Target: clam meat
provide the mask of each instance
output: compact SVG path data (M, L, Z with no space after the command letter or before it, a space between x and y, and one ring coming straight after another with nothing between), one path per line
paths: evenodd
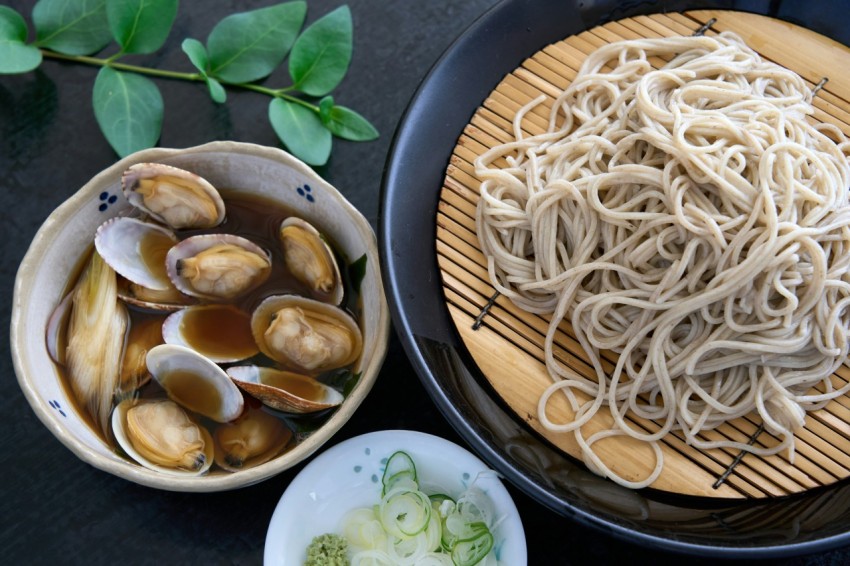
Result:
M227 373L241 389L267 406L283 412L298 414L305 414L325 410L339 405L345 399L341 393L309 376L267 367L251 366L237 366L226 369Z
M248 409L236 421L218 426L214 432L215 452L215 462L225 470L236 471L257 466L270 460L284 449L292 437L292 432L282 421L258 408Z
M290 369L313 374L349 365L359 357L362 349L362 334L355 320L343 310L329 304L295 295L279 295L266 298L252 314L252 332L261 352Z
M141 163L131 166L122 176L122 189L130 204L146 212L152 217L176 230L212 228L220 224L225 218L225 205L219 193L208 181L193 173L171 166L155 163Z
M243 410L244 400L242 394L225 372L216 364L204 356L186 347L168 344L163 344L153 348L147 353L146 360L149 372L167 393L168 397L185 408L218 422L229 422L238 417Z
M117 442L131 458L147 468L173 475L199 475L205 473L211 466L214 460L214 442L208 431L193 420L178 404L166 399L156 400L126 400L119 404L113 413L112 420L113 432Z
M226 234L209 234L190 237L170 249L165 260L169 276L176 287L184 293L205 299L221 301L234 299L247 293L265 281L271 273L271 260L269 254L249 240L238 236Z
M286 265L294 277L309 288L314 298L338 305L342 302L344 290L338 265L331 249L317 229L309 223L297 217L289 217L280 224L280 239Z
M134 392L151 380L147 369L146 357L149 350L163 343L162 325L164 319L160 316L135 320L131 322L123 354L119 384L117 395L122 398Z

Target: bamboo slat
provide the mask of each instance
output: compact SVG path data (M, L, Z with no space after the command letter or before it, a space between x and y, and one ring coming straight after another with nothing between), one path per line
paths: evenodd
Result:
M569 455L582 458L574 433L551 433L541 425L537 410L538 398L551 381L545 366L544 341L549 327L547 317L522 311L502 295L495 299L477 331L472 326L494 293L476 234L475 212L479 195L473 160L493 146L514 140L512 120L521 107L542 94L546 101L527 115L520 126L526 136L546 131L552 101L572 81L586 56L600 46L623 39L690 35L711 19L717 19L706 34L729 30L738 34L762 56L790 68L813 86L827 76L829 80L815 99L814 121L833 123L850 136L850 75L841 72L850 68L850 49L829 39L789 23L747 13L707 10L641 16L608 23L545 47L507 76L482 104L460 136L447 169L437 215L437 254L448 309L463 341L484 376L512 410L535 431ZM661 443L665 469L652 487L663 491L714 498L741 499L783 496L826 485L850 476L850 399L842 396L807 417L806 426L797 435L794 463L784 454L761 458L748 453L735 464L738 451L731 449L698 450L686 443L683 433L669 434ZM649 446L627 437L612 437L594 445L603 461L622 477L639 480L652 468L655 459ZM698 435L702 441L729 439L768 447L779 441L766 433L758 434L758 420L747 416ZM563 321L555 333L553 356L581 375L594 379L594 370L568 324ZM564 399L553 397L546 414L555 422L569 422L573 411ZM582 429L584 438L611 425L611 416L604 410ZM850 368L844 366L833 377L833 387L841 387L850 379ZM628 421L638 430L655 431L660 425L634 417ZM610 372L616 362L616 353L602 352L603 369ZM731 472L718 486L716 482L732 465Z

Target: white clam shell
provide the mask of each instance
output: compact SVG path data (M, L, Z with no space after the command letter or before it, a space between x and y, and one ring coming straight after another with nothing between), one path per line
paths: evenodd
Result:
M153 462L138 452L128 436L126 415L129 410L138 403L157 402L156 400L125 400L116 406L112 414L111 423L113 433L116 441L127 454L132 459L146 468L171 476L197 476L205 474L210 468L214 461L215 445L212 437L205 427L199 425L201 435L204 440L204 446L205 462L199 470L189 470L164 466Z
M67 329L73 302L73 292L67 294L54 310L49 319L46 331L46 344L48 352L52 360L61 365L65 365L65 347L67 343Z
M171 285L171 291L154 291L135 284L122 277L118 282L117 296L125 303L150 312L159 313L175 312L190 305L197 304L199 299L180 292Z
M271 266L271 258L268 252L248 239L231 234L207 234L189 237L170 249L166 257L166 268L171 282L182 292L189 295L213 301L222 300L220 296L197 291L186 279L179 274L177 266L179 261L196 256L202 252L220 244L230 244L235 245L267 259ZM254 281L252 286L241 293L244 294L263 283L268 277L271 272L270 268L265 270L264 276Z
M261 366L237 366L226 369L227 373L241 389L267 406L287 413L304 414L325 410L340 405L344 399L342 393L308 376ZM317 394L315 398L309 399L299 395L298 391L311 391ZM278 385L291 385L289 389Z
M153 290L167 290L172 286L167 273L164 261L165 255L162 251L161 266L156 260L157 248L165 245L169 248L178 242L178 238L169 230L158 225L127 217L116 217L105 222L98 229L95 236L95 246L97 251L108 265L120 275L134 283Z
M218 191L208 181L196 174L179 168L159 163L138 163L129 167L122 176L122 190L129 203L159 221L175 229L210 228L221 224L225 217L225 204ZM145 205L143 197L137 192L140 180L153 178L161 176L173 177L192 185L214 205L216 212L216 216L211 222L201 225L185 225L175 226L171 225L166 217L152 210Z
M180 405L188 409L218 422L229 422L238 417L244 408L244 400L242 394L229 377L219 366L204 356L186 347L170 344L153 347L148 353L146 358L148 369L153 377L165 390L170 398Z
M162 330L163 338L167 344L184 346L197 352L216 363L227 363L245 360L257 354L259 350L253 338L250 325L250 315L231 305L217 304L191 306L180 310L168 316L164 322ZM221 331L222 326L227 331Z

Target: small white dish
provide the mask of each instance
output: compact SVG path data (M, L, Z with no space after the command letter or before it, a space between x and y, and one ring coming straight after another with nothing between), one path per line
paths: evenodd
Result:
M303 564L306 559L306 548L315 536L330 532L341 534L341 519L352 509L373 505L380 500L381 479L387 458L396 451L403 450L413 458L422 489L427 492L440 492L456 497L473 482L486 493L493 503L498 517L504 517L494 531L496 555L500 564L512 566L527 566L527 555L524 531L517 509L505 487L495 475L488 466L464 448L439 437L415 431L389 430L370 433L349 439L329 449L313 459L291 482L281 498L272 516L266 538L263 561L266 566L290 566Z

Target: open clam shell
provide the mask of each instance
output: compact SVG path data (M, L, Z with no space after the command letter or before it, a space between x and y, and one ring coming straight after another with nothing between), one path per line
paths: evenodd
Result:
M116 441L131 458L146 468L170 475L181 476L193 476L205 474L213 463L215 450L213 438L207 430L196 422L178 405L172 401L159 399L155 400L126 400L117 405L112 415L111 424Z
M74 292L66 294L54 310L48 320L46 331L46 344L48 353L53 361L61 365L65 366L65 347L67 343L67 329L73 303Z
M208 181L193 173L175 167L157 163L139 163L130 167L122 176L122 189L130 204L144 211L157 220L176 230L210 228L218 225L225 219L225 205L219 193Z
M190 306L169 315L163 324L162 333L165 342L190 348L217 363L227 363L240 361L254 356L259 350L253 337L250 324L251 316L233 305L217 304Z
M265 367L251 366L228 367L227 373L241 389L267 406L287 413L304 414L316 412L335 407L342 403L344 397L341 393L311 377L296 373Z
M166 267L168 275L175 287L186 294L213 301L231 300L249 292L264 282L271 274L271 257L267 252L246 238L230 234L209 234L190 237L171 248L166 255Z
M162 329L163 321L163 316L154 316L147 318L136 319L131 322L122 357L121 371L118 391L116 395L120 397L125 397L131 394L149 382L151 378L147 368L146 359L147 353L153 348L163 343Z
M163 344L150 349L146 357L148 369L153 377L165 390L170 398L181 406L218 422L229 422L241 415L244 405L244 400L242 394L225 372L216 364L204 356L188 348L179 345Z
M179 240L170 230L158 225L127 217L116 217L105 222L97 229L95 237L95 248L107 264L120 275L132 282L151 290L163 291L174 288L168 276L165 263L166 254Z
M122 277L118 282L117 296L125 303L150 312L162 313L175 312L187 306L199 303L198 299L180 292L171 283L168 290L160 291L152 290L132 282Z
M251 323L254 338L261 352L288 368L296 371L314 374L348 365L358 359L362 350L362 334L354 318L341 309L329 304L295 295L275 295L266 298L253 312Z
M281 419L275 417L258 408L245 409L247 410L236 421L218 426L213 434L215 445L215 461L221 468L231 471L237 471L251 468L269 461L284 449L292 437L292 432Z
M314 298L337 305L341 304L344 294L344 288L340 271L332 250L321 234L312 224L298 217L289 217L280 224L279 236L286 265L292 275L309 288Z

